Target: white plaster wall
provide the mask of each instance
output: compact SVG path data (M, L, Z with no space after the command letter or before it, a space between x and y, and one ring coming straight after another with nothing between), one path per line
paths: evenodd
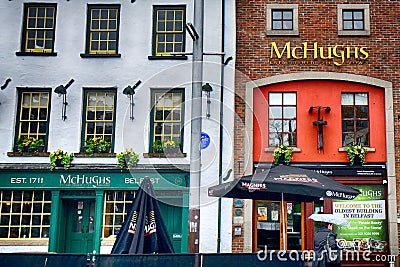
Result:
M153 4L186 4L186 22L193 22L193 1L137 1L133 4L129 1L56 1L47 0L23 1L35 3L57 3L57 13L55 47L56 57L15 56L15 52L20 51L20 44L23 13L23 2L21 1L0 1L0 25L6 25L0 33L0 85L10 76L12 80L6 89L0 91L0 163L49 163L48 157L8 157L6 153L12 151L14 140L17 103L17 87L42 87L54 89L58 85L65 84L72 78L76 81L69 87L67 97L67 118L64 122L61 118L62 99L52 92L48 151L52 152L60 148L69 152L78 152L80 148L83 100L83 88L92 87L116 87L118 91L114 151L118 153L126 148L132 148L141 155L139 164L149 163L158 164L189 164L190 155L190 129L191 67L192 57L188 55L188 60L150 60L152 36L152 16ZM217 252L217 199L207 197L207 187L218 183L218 178L220 93L221 77L220 56L204 55L204 82L209 82L213 88L211 95L211 118L203 120L203 131L210 135L212 145L202 151L202 181L200 239L200 252ZM143 158L142 154L148 152L149 138L150 88L170 88L185 88L185 125L183 151L188 154L186 158L165 159ZM80 54L85 52L86 24L87 4L121 4L121 14L118 52L122 58L81 58ZM223 176L233 167L234 74L234 60L225 67L224 92ZM205 0L204 52L221 52L221 1ZM235 55L235 8L233 0L226 0L225 45L226 57ZM224 198L222 206L221 252L231 252L232 200ZM134 121L129 120L129 101L122 91L127 85L133 85L139 78L142 82L135 94ZM115 158L75 158L73 163L78 164L102 163L107 164L117 163ZM192 39L186 35L186 52L192 52ZM206 98L203 97L203 116L206 111ZM7 247L7 250L18 251L20 247Z
M48 247L46 246L0 246L0 253L9 253L24 252L33 253L37 252L41 253L48 252Z

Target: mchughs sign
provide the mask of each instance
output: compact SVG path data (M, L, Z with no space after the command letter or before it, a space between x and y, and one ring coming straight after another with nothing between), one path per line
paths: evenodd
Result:
M346 60L351 60L362 61L368 59L369 55L367 51L367 47L358 47L341 45L337 44L333 46L322 46L315 42L311 44L304 42L299 45L293 45L289 42L285 43L284 47L280 49L276 42L272 42L270 49L270 59L281 59L285 57L287 59L291 59L302 60L310 58L314 60L320 59L325 60L331 60L335 66L340 66L345 64Z

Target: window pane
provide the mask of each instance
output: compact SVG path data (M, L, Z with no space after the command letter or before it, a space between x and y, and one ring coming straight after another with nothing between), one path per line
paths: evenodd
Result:
M269 96L269 104L272 105L282 105L282 94L280 93L270 93Z
M269 108L270 112L269 117L272 118L282 118L282 108L280 107L270 107L270 110Z
M352 105L354 104L353 99L353 94L351 94L343 93L341 97L341 104L344 105Z
M368 103L368 95L366 94L361 93L357 93L356 95L355 93L355 104L358 105L367 105Z
M344 21L343 23L343 27L346 31L347 30L353 29L353 26L351 21Z
M352 18L352 12L350 11L343 11L343 19L347 20L351 20Z
M292 18L292 11L283 11L283 19L287 20L287 19L291 20Z
M286 105L296 105L296 94L294 93L286 93L282 96L284 97L283 104Z
M361 21L355 21L354 24L354 29L357 30L363 30L363 22Z
M283 118L296 118L296 107L284 107L283 112Z
M273 21L273 23L272 28L275 29L282 29L282 22L280 21Z
M272 17L274 20L278 20L282 19L282 12L278 11L272 11Z
M354 20L362 20L363 18L363 12L361 11L354 11L353 16L354 16Z
M294 29L293 28L293 26L292 21L284 21L283 24L283 29L288 30Z

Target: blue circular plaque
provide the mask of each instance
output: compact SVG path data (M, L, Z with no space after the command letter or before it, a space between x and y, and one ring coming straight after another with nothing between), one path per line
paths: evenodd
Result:
M201 134L201 149L204 149L208 147L210 143L210 138L208 134L203 132Z

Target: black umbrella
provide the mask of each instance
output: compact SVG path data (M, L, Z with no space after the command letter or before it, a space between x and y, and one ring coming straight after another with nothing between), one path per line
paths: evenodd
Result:
M274 166L269 170L257 172L253 175L245 176L233 181L210 187L208 191L209 196L235 198L255 199L264 200L281 200L283 192L285 200L292 200L307 202L320 199L320 197L350 200L355 198L360 192L355 189L335 181L326 176L313 171L300 168L283 165Z
M158 201L154 198L155 196L154 190L151 182L149 178L145 177L142 182L139 189L136 194L132 207L127 217L127 220L124 222L115 242L111 254L140 254L163 253L174 253L174 250L159 208Z
M318 200L322 197L327 198L345 199L346 200L354 199L360 192L357 190L344 185L314 171L283 165L274 166L269 170L256 172L254 175L244 176L236 180L218 185L209 187L208 192L208 196L235 198L266 200L277 200L281 201L282 209L284 211L284 200L307 202ZM284 237L286 232L284 223L282 229ZM283 248L286 249L285 239L284 238ZM283 221L285 221L283 211Z

